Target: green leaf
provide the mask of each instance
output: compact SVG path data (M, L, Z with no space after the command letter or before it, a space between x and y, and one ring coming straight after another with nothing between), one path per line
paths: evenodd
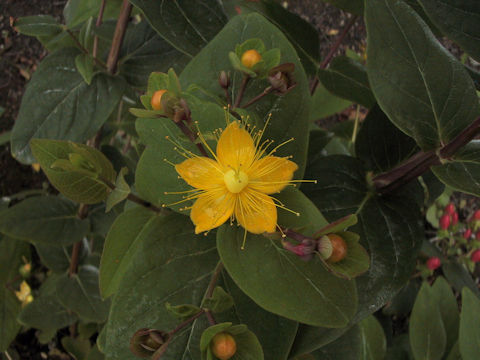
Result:
M12 292L9 289L3 288L0 291L0 312L3 316L0 316L0 351L6 351L10 344L15 338L21 327L16 320L16 317L20 310L20 303Z
M115 182L115 188L108 196L106 200L106 212L109 212L113 207L127 198L131 191L129 186L124 177L128 172L128 168L123 167L120 171Z
M80 220L77 216L78 207L70 201L54 196L41 196L37 197L30 197L8 209L1 212L0 221L0 232L8 235L12 237L33 242L55 245L67 245L81 240L87 233L89 225L87 220Z
M309 120L310 98L307 79L297 55L293 47L279 30L259 14L254 13L247 15L243 15L233 18L213 40L190 62L180 76L183 89L193 82L210 93L222 98L224 97L224 92L218 84L218 75L221 70L233 71L228 55L234 48L236 44L241 44L245 41L252 38L258 38L262 40L267 50L275 48L281 49L281 62L292 62L295 66L294 74L297 86L284 96L277 96L273 94L266 96L247 109L263 120L256 124L259 128L263 128L264 122L270 113L272 114L271 125L265 131L264 138L273 140L278 144L293 137L295 140L281 147L278 151L279 156L294 155L293 160L300 166L294 177L301 178L306 159ZM262 92L268 84L266 81L253 79L248 85L243 98L243 104ZM232 99L236 99L242 76L239 72L234 72L231 79ZM204 127L202 118L199 122L200 130Z
M31 327L44 331L55 330L71 325L78 320L77 315L70 310L61 305L56 296L56 285L61 276L59 275L50 275L41 287L39 296L35 297L34 301L24 306L21 311L18 317L18 321L24 326Z
M125 273L114 299L105 332L106 343L103 350L109 359L134 359L128 348L130 338L139 328L155 328L170 331L178 325L178 319L170 315L164 303L200 305L211 276L218 260L212 236L193 235L193 226L188 218L178 214L171 214L164 217L157 217L144 241L131 260L129 270ZM190 328L186 327L184 331L178 333L170 344L164 356L167 360L200 359L199 342L202 329L194 337ZM205 327L206 323L200 320L199 326ZM198 321L193 324L196 330Z
M98 74L93 77L91 85L87 85L81 75L76 71L75 58L79 54L77 50L69 48L56 51L43 60L32 77L23 96L20 111L11 134L12 153L18 160L24 163L33 163L34 161L28 144L32 138L47 138L69 140L81 142L91 138L106 120L120 99L124 89L124 81L118 77L113 77L103 74Z
M92 16L97 16L99 12L101 3L96 0L69 0L65 6L63 11L63 15L66 23L69 28L73 28L85 21ZM113 18L117 18L121 7L121 0L109 0L106 4L103 17L104 20Z
M369 316L360 322L358 325L362 342L362 350L359 359L368 360L383 360L386 354L386 340L383 328L377 319L373 316Z
M119 73L123 75L131 86L142 87L146 87L148 76L153 72L165 72L170 68L174 68L178 73L183 69L190 57L181 53L159 36L155 30L151 28L147 22L144 21L139 24L128 27L122 46L120 53L119 68Z
M413 281L409 281L406 286L399 291L388 305L387 305L382 309L382 313L389 316L393 316L394 315L399 317L406 316L410 313L413 307L419 288L418 282Z
M413 155L416 149L416 142L397 128L382 111L378 106L374 106L369 112L357 136L355 144L355 152L357 157L364 162L366 169L379 173L384 172L391 169L395 166Z
M347 360L380 360L384 359L386 351L386 339L382 328L379 322L372 316L370 316L351 328L340 338L316 351L313 353L314 359L324 360L324 359Z
M334 263L327 261L325 263L328 269L332 271L336 275L348 279L352 279L364 273L369 269L370 263L370 258L364 247L359 244L359 235L355 233L343 231L345 232L337 232L336 234L343 238L347 246L347 254L345 258L338 262Z
M169 43L181 52L192 57L204 47L221 29L224 25L226 20L222 10L218 3L214 0L195 0L187 2L156 1L154 0L132 0L131 3L139 8L154 29Z
M480 183L476 180L480 178L480 140L473 140L454 155L452 161L448 161L443 165L432 167L432 170L439 180L454 190L463 192L478 196L480 196Z
M0 286L4 286L15 278L19 275L19 267L24 264L24 258L29 260L30 256L29 247L26 243L11 238L5 237L1 237L0 242Z
M375 98L371 92L367 74L363 65L352 59L345 56L338 56L333 59L328 69L326 70L319 70L318 75L319 79L328 91L340 97L362 105L370 109L376 102Z
M345 156L335 155L321 158L309 163L305 177L309 179L317 179L317 184L302 184L302 190L321 211L330 222L350 214L356 214L358 218L358 224L348 230L360 234L360 244L365 247L372 261L369 271L356 279L358 287L363 290L359 294L359 312L356 319L361 319L381 307L405 285L415 267L415 259L423 237L423 228L420 224L421 215L417 199L413 196L418 192L423 193L418 184L414 184L410 187L395 194L380 197L374 194L367 181L367 175L359 160Z
M24 263L22 258L29 257L29 249L28 244L4 237L0 241L0 328L0 351L2 352L6 350L14 339L20 329L20 324L15 320L20 310L20 304L15 295L7 284L15 279L18 275L19 267Z
M227 293L221 287L217 286L214 290L212 295L210 298L206 298L202 304L202 307L210 310L214 313L221 313L226 311L234 305L234 301L232 297Z
M431 301L438 306L445 330L447 340L446 344L445 353L449 353L458 339L459 323L459 312L456 298L452 291L451 287L443 277L438 277L431 289Z
M106 184L115 182L115 172L111 163L101 152L87 145L73 143L68 141L63 141L43 139L32 139L31 144L32 152L50 181L62 194L74 201L87 204L91 204L103 201L107 197L110 192L110 187Z
M460 318L459 341L460 351L463 360L476 360L480 351L480 329L478 325L480 320L480 299L472 293L467 287L462 290L462 309Z
M75 359L79 360L84 359L90 350L90 342L88 339L74 338L66 336L61 339L61 343L65 350Z
M424 282L418 294L410 317L409 334L410 342L415 360L438 360L442 358L446 348L446 333L439 308L432 296L432 291L427 282Z
M480 112L478 101L473 83L463 66L441 46L422 19L407 5L401 0L372 0L367 2L365 11L368 37L367 45L368 69L370 84L380 106L394 124L407 134L414 138L419 146L424 150L435 149L449 142L473 121Z
M62 305L78 314L82 320L101 323L107 320L110 302L102 300L99 292L98 275L98 269L90 265L79 266L78 273L72 275L64 274L58 281L56 285L56 291L58 299Z
M247 325L250 330L258 337L263 349L265 349L264 354L265 360L285 360L290 359L289 354L293 342L296 337L298 323L273 314L262 309L250 298L246 294L241 291L228 274L224 271L222 272L224 284L223 285L229 294L233 297L235 305L234 308L235 313L226 318Z
M361 0L322 0L323 2L327 2L339 8L356 15L363 16L363 1Z
M342 336L348 329L347 327L341 328L336 328L314 327L300 324L290 355L291 357L304 354L310 353L331 343Z
M352 102L341 98L334 95L324 87L322 83L319 83L312 97L312 110L310 116L311 121L313 121L327 117L335 114L340 112L352 104Z
M462 360L459 344L457 341L452 348L447 358L447 360Z
M221 332L226 332L231 334L235 340L236 344L236 353L229 359L234 360L264 360L264 356L262 348L255 334L247 329L246 325L233 325L230 323L223 323L221 324L217 324L208 328L203 332L200 343L200 347L202 351L202 360L212 359L216 358L212 354L209 344L215 335Z
M86 84L90 85L93 77L94 67L94 60L88 55L83 53L78 55L75 58L75 65L77 70L80 74L84 80Z
M169 194L192 189L184 181L178 179L178 174L172 164L178 164L184 161L185 157L175 149L176 144L195 154L199 153L195 145L186 138L172 120L163 119L138 119L136 125L137 131L142 141L147 147L138 163L135 178L135 186L142 198L160 206L177 202L183 199L183 194ZM199 121L199 128L204 135L212 137L212 133L215 129L225 126L225 110L216 104L200 101L192 96L186 96L192 115L193 120ZM190 202L186 202L169 207L177 210L186 206Z
M480 291L477 285L469 273L464 266L455 261L449 260L451 261L442 261L442 269L449 283L454 287L456 291L461 292L464 287L469 288L476 296L480 298Z
M418 0L433 23L441 30L443 34L459 44L468 54L478 61L480 61L480 40L478 36L480 32L480 27L478 21L480 17L480 11L478 4L475 0L467 0L459 2L452 0Z
M135 253L145 240L147 235L150 233L149 228L150 224L155 224L158 220L158 216L153 212L142 207L135 207L124 212L116 219L107 235L102 256L100 270L100 285L102 296L106 298L115 293L118 289L119 284L125 273Z
M72 249L72 246L63 246L53 245L42 243L35 243L35 248L41 260L43 265L44 265L54 272L64 272L69 268ZM87 254L88 250L88 243L84 237L82 249L79 256L79 262L81 263L85 258Z
M62 25L58 23L56 19L49 15L37 15L35 16L28 16L19 18L14 21L13 26L16 31L22 34L32 36L53 36L58 34L63 31Z
M353 315L356 308L356 296L355 283L335 277L327 271L320 260L316 258L308 262L302 261L295 255L283 249L279 241L247 233L245 248L241 249L244 238L244 229L225 225L217 231L217 245L219 253L227 271L239 287L258 304L265 309L276 314L308 324L319 326L338 327L345 326ZM297 191L290 195L279 199L285 206L298 211L303 215L299 218L279 213L279 223L283 226L290 226L294 225L306 228L305 233L311 232L325 224L321 214L315 208L307 198L302 196ZM302 300L307 298L315 305L307 307ZM277 274L284 274L280 279Z
M269 0L263 0L259 2L254 2L243 0L237 1L224 1L224 7L230 6L231 7L238 6L243 14L250 12L257 12L261 14L265 17L282 31L295 48L307 73L311 74L315 74L319 64L320 55L319 52L319 40L317 32L310 24L297 15L287 10L275 1Z
M165 305L168 311L174 316L183 320L184 320L188 319L202 311L200 307L192 305L186 304L180 305L176 305L174 306L169 303L166 303Z

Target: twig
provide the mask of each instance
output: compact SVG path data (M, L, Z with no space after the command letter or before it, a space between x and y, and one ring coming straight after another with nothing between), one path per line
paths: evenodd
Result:
M196 142L197 137L193 131L182 121L175 122L175 123L184 134L184 135L188 137L191 142L195 144L202 155L206 157L210 157L209 156L207 152L201 143Z
M205 297L207 298L211 298L213 294L215 286L222 271L224 266L222 262L220 261L217 265L207 288L207 289ZM205 314L211 326L215 325L216 323L215 319L213 315L210 310L205 309Z
M265 88L263 92L253 98L244 105L239 107L243 108L246 108L262 98L267 95L273 91L273 87L272 86L268 86L270 87Z
M132 7L131 3L127 0L123 0L122 6L118 20L116 26L110 50L107 60L107 71L112 75L116 70L120 50L126 30Z
M99 12L96 22L96 28L100 27L102 23L103 16L106 3L106 0L102 0L102 1ZM95 34L94 38L92 54L92 55L95 60L97 56L98 46L98 36Z
M73 247L71 255L69 271L69 276L72 276L77 273L78 269L78 267L79 257L82 245L82 241L80 240L73 245ZM79 219L84 219L87 217L88 213L88 205L84 204L81 204L79 208L78 213L77 215Z
M242 99L247 85L250 79L250 76L248 75L243 75L242 82L240 87L239 92L236 98L235 103L233 107L234 109L238 107L239 107L240 104Z
M67 29L66 30L67 34L68 33L75 43L83 53L90 56L91 55L89 51L83 46L75 35L71 30ZM95 57L93 57L93 59L97 65L104 69L106 69L107 68L105 64L102 61Z
M329 53L326 56L321 63L319 67L321 69L325 69L328 65L349 31L354 24L358 16L353 16L344 28L338 37L336 41L330 49ZM316 76L311 86L310 92L312 96L319 82L318 76Z
M162 209L145 200L142 199L132 193L128 193L127 199L140 205L148 209L157 213L162 213L163 211ZM103 178L100 180L112 190L114 190L116 187L113 183Z
M385 173L377 175L373 180L377 192L384 194L396 189L416 178L429 170L431 166L437 165L441 165L441 159L447 159L453 156L459 149L467 144L476 136L480 128L480 116L471 125L465 129L449 143L441 148L437 153L433 150L426 152L421 151L413 156L405 162Z

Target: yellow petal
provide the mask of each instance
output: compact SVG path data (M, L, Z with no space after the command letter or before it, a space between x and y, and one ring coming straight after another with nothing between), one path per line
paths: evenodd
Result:
M227 126L227 127L222 133L218 142L216 150L219 162L226 168L237 170L242 168L244 169L248 168L252 164L255 154L255 147L254 142L250 134L243 128L241 128L239 122L233 122Z
M249 177L249 186L253 189L257 190L266 194L272 194L281 191L293 177L293 174L299 167L293 162L284 158L272 156L267 156L255 162L254 163L247 173Z
M211 190L199 196L193 205L190 216L196 227L195 230L196 234L218 227L228 220L233 213L235 204L235 199L236 195L220 188L220 189Z
M223 180L224 176L220 169L220 165L214 160L204 157L194 157L186 160L179 164L175 165L175 168L178 173L187 183L193 187L204 190L210 189L216 187L224 182Z
M277 224L277 210L273 200L271 197L260 192L247 188L240 193L235 206L235 217L240 224L248 231L255 234L259 234L265 232L274 232Z

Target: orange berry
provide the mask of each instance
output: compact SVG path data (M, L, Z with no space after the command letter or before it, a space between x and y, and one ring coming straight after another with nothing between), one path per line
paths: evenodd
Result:
M261 55L256 50L252 49L244 52L241 58L241 61L242 65L250 69L262 59Z
M335 234L331 234L327 235L330 240L332 244L332 248L333 250L331 255L328 259L328 261L334 263L338 262L342 260L346 257L347 253L347 246L344 240L339 236Z
M211 349L213 353L218 359L223 360L227 360L231 358L235 354L237 349L235 340L230 334L223 332L216 334L213 338L211 342Z
M162 97L167 90L163 89L156 91L153 95L151 99L151 105L154 110L162 110L162 105L161 101Z

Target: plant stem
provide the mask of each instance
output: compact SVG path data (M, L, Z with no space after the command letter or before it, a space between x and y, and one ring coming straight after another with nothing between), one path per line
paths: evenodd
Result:
M221 273L224 267L222 262L220 261L217 265L215 269L209 284L207 288L206 294L206 298L211 298L216 284Z
M285 228L282 227L282 230L285 235L290 238L299 242L301 242L305 240L314 241L316 240L312 238L307 236L306 236L291 229Z
M176 122L175 120L175 123L179 128L189 139L192 143L196 145L202 155L206 157L209 157L207 152L203 146L204 145L195 141L197 137L193 131L182 121L181 121Z
M128 193L127 199L140 205L148 209L157 213L161 213L165 211L163 209L158 207L147 201L140 198L132 193ZM100 180L112 190L114 190L116 187L113 183L103 178Z
M385 173L377 175L373 180L377 192L382 194L390 192L400 187L421 175L430 169L431 166L442 164L441 159L447 159L453 156L460 148L464 146L474 138L479 131L480 125L480 116L458 135L449 143L441 148L438 152L431 150L427 152L422 151L416 154L406 161L393 169Z
M244 105L239 107L243 108L246 108L262 98L272 92L273 90L272 86L268 86L270 87L265 88L263 92L253 98Z
M97 28L101 26L104 12L105 6L106 4L106 0L102 0L102 1L97 19L96 24L96 26ZM94 39L92 54L93 58L95 59L97 58L98 46L98 36L96 35L95 34Z
M239 92L236 98L235 103L233 107L233 109L237 108L240 104L242 99L247 85L250 79L250 76L248 75L243 75L242 82L240 87Z
M82 245L82 241L77 241L73 246L70 262L69 271L69 276L71 276L77 273L78 267L79 257ZM88 213L88 205L85 204L81 204L79 208L78 213L77 215L79 219L84 219L87 217Z
M354 144L355 144L356 139L357 135L359 122L359 117L360 107L358 104L356 110L356 115L354 125L351 142Z
M107 71L112 75L116 70L120 50L126 30L132 7L131 3L127 0L123 0L122 6L118 20L116 26L110 50L107 60Z
M329 53L326 56L321 63L319 67L321 69L325 69L328 65L341 44L351 28L354 24L358 16L353 16L350 20L346 25L338 37L336 41L330 49ZM318 76L316 76L311 86L310 92L312 96L319 82Z
M84 54L89 55L90 55L90 53L79 41L75 35L71 30L67 29L66 30L67 34L68 33L75 43ZM97 65L104 69L106 69L107 68L105 64L97 58L95 57L93 57L93 59Z

